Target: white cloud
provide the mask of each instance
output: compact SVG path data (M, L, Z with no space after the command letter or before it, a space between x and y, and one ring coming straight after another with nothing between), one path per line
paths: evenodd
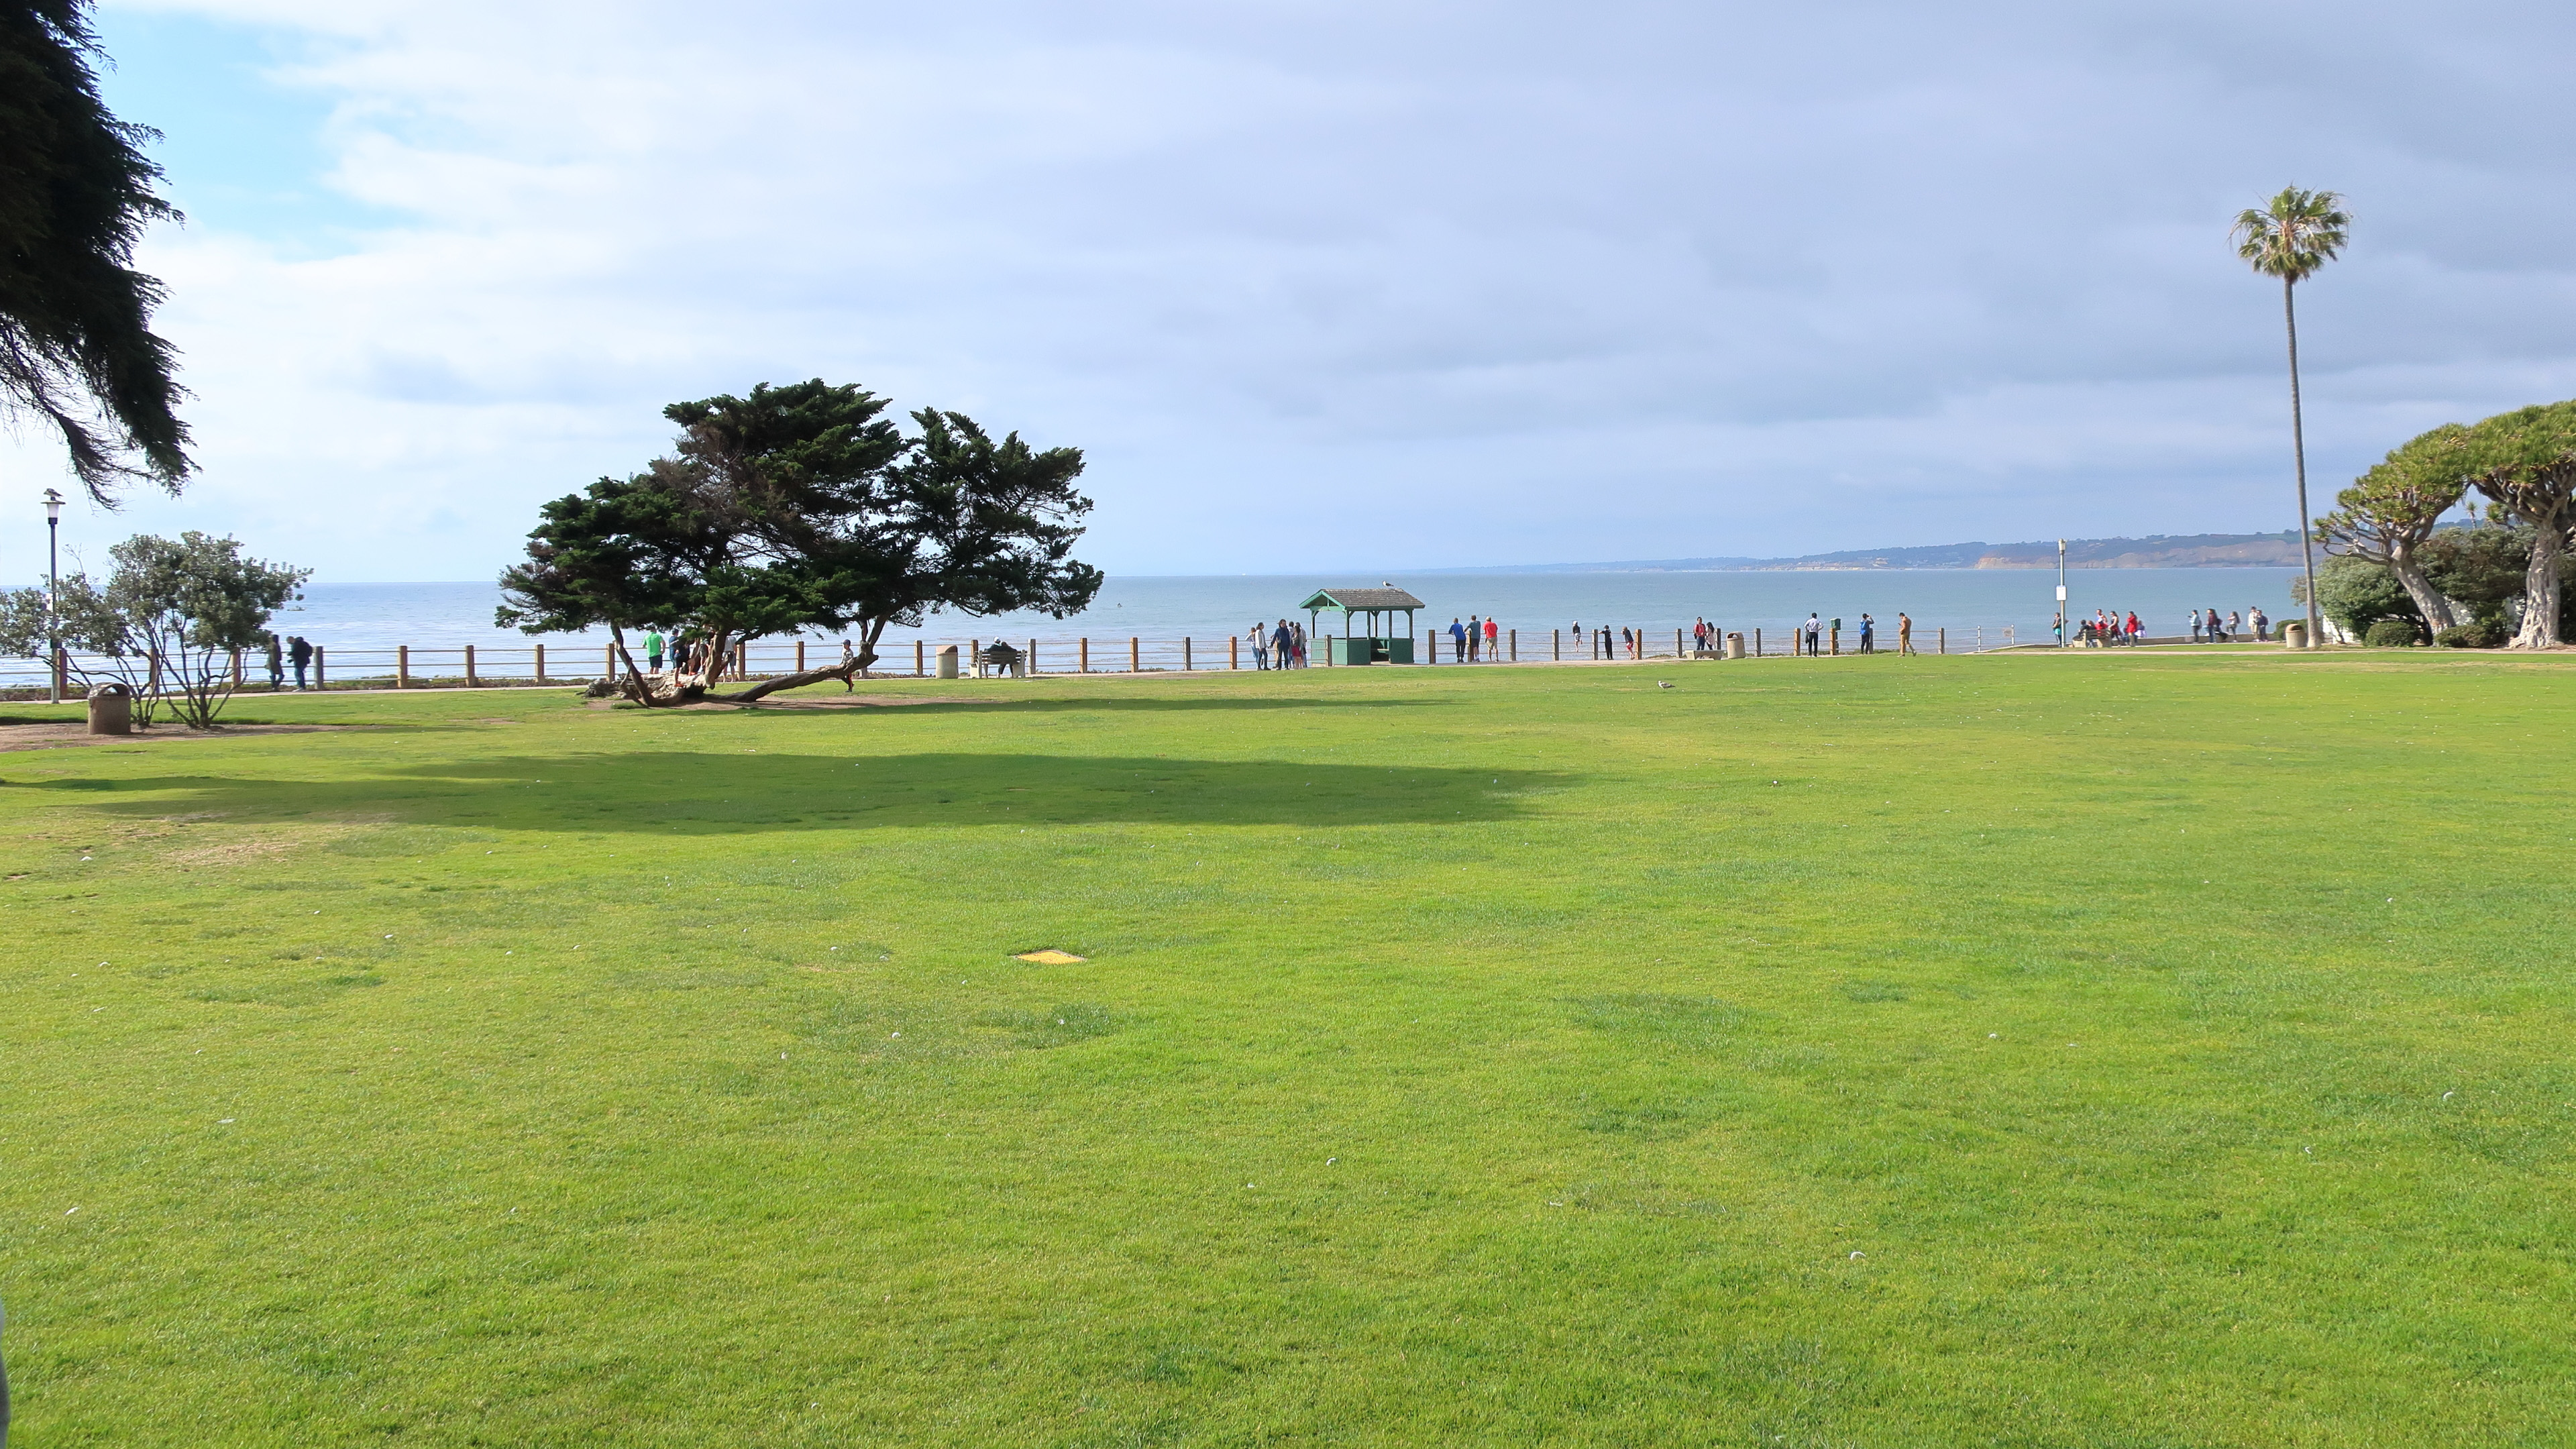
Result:
M2576 391L2576 282L2559 250L2567 102L2538 79L2569 36L2556 10L2282 12L2220 5L2097 17L2054 8L1450 7L373 5L217 2L162 8L276 29L293 51L271 80L329 99L330 184L398 219L320 250L200 228L156 236L145 260L172 288L164 327L185 349L206 478L183 504L136 503L137 526L219 526L341 578L486 576L509 557L538 500L639 464L663 443L662 403L816 373L1089 449L1098 511L1090 554L1117 571L1156 572L1767 552L1951 539L2287 526L2277 301L2226 252L2231 211L2288 181L2346 189L2362 219L2353 253L2304 294L2317 479L2326 486L2428 422Z

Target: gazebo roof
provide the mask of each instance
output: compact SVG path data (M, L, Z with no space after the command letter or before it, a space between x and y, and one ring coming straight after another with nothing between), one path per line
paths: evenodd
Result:
M1423 602L1405 590L1389 587L1333 588L1320 590L1298 607L1313 610L1329 608L1355 612L1363 611L1414 610L1426 607Z

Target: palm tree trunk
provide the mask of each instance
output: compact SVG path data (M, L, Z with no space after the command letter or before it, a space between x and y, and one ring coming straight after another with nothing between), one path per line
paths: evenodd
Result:
M2314 551L2305 477L2303 427L2293 295L2295 280L2284 277L2284 298L2293 421L2294 455L2300 533L2305 571L2308 639L2311 648L2322 640L2322 623L2317 593Z

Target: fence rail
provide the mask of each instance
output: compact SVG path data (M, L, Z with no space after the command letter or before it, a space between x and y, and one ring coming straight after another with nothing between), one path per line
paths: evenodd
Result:
M965 675L996 673L981 661L984 649L1001 642L1020 652L1023 672L1048 675L1250 670L1275 664L1248 635L1162 637L1069 635L1008 638L921 636L884 645L867 677L932 677L942 647L957 647ZM381 689L577 685L621 672L609 645L585 643L513 647L400 645L389 648L316 648L301 685L321 689ZM1618 627L1602 630L1501 631L1490 653L1479 644L1473 663L1522 663L1724 657L1726 633L1714 650L1698 650L1690 627L1630 628L1624 641ZM837 643L769 640L741 647L723 677L744 680L770 677L838 662ZM1917 627L1912 644L1919 653L1977 653L2018 646L2013 626ZM233 679L246 693L299 687L295 666L283 661L273 684L263 655L247 652L238 657ZM1781 657L1805 652L1793 632L1756 627L1739 633L1746 657ZM41 660L0 664L0 689L42 691L48 683ZM1416 641L1418 662L1444 664L1468 662L1447 634L1428 630ZM67 654L63 661L67 693L82 676L109 677L111 661ZM1819 653L1859 653L1856 635L1829 631L1817 641ZM1331 667L1333 634L1315 636L1305 667ZM1876 653L1898 648L1894 635L1880 635Z
M393 689L588 683L620 672L609 646L584 644L517 648L409 646L370 649L318 647L299 681L294 665L282 661L273 682L264 657L245 653L233 675L240 688ZM1006 643L1020 653L1018 667L1028 674L1125 673L1245 670L1274 666L1265 644L1237 634L1164 639L1062 635L1004 639L921 637L884 646L867 677L930 677L944 646L959 649L963 674L989 674L996 669L981 662L987 646ZM1422 663L1530 663L1725 657L1727 633L1703 650L1688 627L1662 629L1593 630L1501 631L1489 651L1480 644L1465 659L1455 640L1438 631L1425 631L1416 658ZM838 662L832 646L805 641L756 641L739 649L723 677L744 680L770 677ZM1920 653L1975 653L2019 646L2013 626L1932 627L1914 630L1913 647ZM1805 642L1794 632L1758 628L1731 633L1747 658L1803 655ZM0 687L42 689L47 681L39 660L0 667ZM108 674L108 661L67 654L64 667L70 676ZM1826 631L1817 653L1861 653L1858 637ZM1304 667L1331 667L1333 634L1315 638ZM1874 652L1893 652L1899 645L1894 636L1880 636Z

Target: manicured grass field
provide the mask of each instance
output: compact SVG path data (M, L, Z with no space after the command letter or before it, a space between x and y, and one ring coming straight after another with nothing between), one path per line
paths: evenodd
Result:
M1 754L0 1297L25 1443L71 1445L2541 1445L2576 1439L2576 986L2569 975L2572 659L2250 652L1426 670L876 686L953 702L868 710L632 712L536 692L255 701L243 716L365 728ZM1090 958L1060 967L1010 959L1041 946Z

